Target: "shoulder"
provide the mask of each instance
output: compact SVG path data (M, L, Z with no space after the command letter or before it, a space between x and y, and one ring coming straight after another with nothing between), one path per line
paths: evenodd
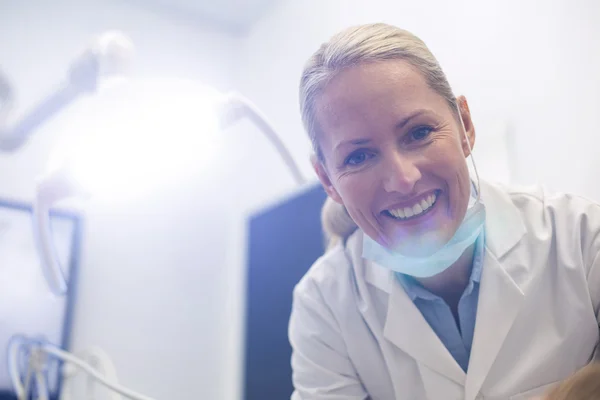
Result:
M579 195L572 193L556 191L552 191L541 185L533 186L514 186L506 187L505 191L511 199L513 203L521 212L524 217L529 217L544 216L558 222L562 220L572 222L585 222L581 219L592 220L600 226L600 204L595 201Z
M344 244L340 243L329 250L313 263L313 264L296 286L294 290L295 297L299 296L322 297L324 293L330 292L344 283L352 272L352 264L351 259Z
M552 191L541 185L523 186L514 185L508 186L485 183L486 189L492 193L492 203L498 198L504 198L505 201L497 202L504 205L493 210L496 215L492 218L498 224L504 221L503 213L509 214L507 207L511 207L516 211L525 228L526 234L532 242L547 241L552 241L556 243L559 249L582 252L586 261L600 251L600 204L583 196L566 192Z
M545 214L549 214L554 218L562 218L566 217L570 218L587 216L596 218L600 217L600 203L579 195L565 192L552 191L541 185L507 185L485 182L485 188L492 191L496 197L500 194L504 195L520 212L525 219L535 218Z

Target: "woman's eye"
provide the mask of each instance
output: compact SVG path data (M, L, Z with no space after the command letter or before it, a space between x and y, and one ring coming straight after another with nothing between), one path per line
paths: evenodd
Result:
M359 165L363 163L370 158L370 155L365 151L358 151L353 153L349 156L348 157L345 162L346 165L355 166Z
M421 127L414 129L409 135L409 139L412 141L420 141L425 139L430 135L433 130L433 128L429 127Z

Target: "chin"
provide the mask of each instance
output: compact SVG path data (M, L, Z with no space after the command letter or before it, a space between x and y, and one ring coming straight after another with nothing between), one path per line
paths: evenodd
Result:
M408 242L399 244L395 247L395 251L406 256L419 258L422 257L426 257L430 256L434 254L444 246L448 242L440 238L435 238L438 240L411 240Z
M442 248L450 239L446 233L438 230L433 230L414 235L407 234L405 235L394 234L394 240L390 241L392 244L391 249L403 255L411 257L427 257L433 254Z

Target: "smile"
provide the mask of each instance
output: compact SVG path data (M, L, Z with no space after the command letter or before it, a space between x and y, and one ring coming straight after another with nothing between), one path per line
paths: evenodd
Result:
M389 216L397 220L407 220L416 218L425 214L433 208L436 203L438 195L437 191L424 198L416 202L411 206L407 206L399 208L385 210L384 213Z

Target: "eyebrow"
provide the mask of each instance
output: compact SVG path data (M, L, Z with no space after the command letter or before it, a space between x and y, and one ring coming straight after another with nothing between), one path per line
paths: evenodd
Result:
M405 117L396 124L395 129L397 130L401 129L413 119L420 116L424 114L430 114L430 110L420 109ZM367 144L372 140L364 137L359 139L354 139L342 141L338 143L334 146L334 151L338 151L341 148L348 145L352 145L357 146Z

